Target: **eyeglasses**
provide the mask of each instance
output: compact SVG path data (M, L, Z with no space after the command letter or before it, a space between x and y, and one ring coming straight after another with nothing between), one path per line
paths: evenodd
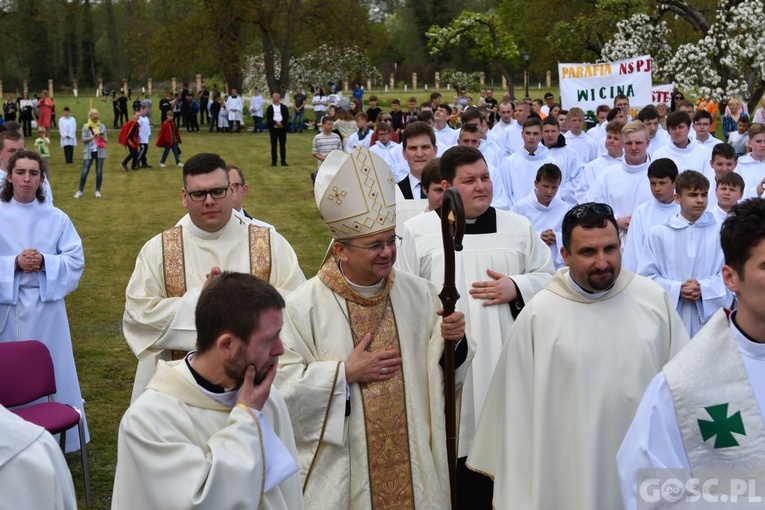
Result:
M613 210L609 205L601 203L590 202L574 206L566 215L564 221L571 219L578 220L584 217L591 212L599 216L606 217L613 217Z
M242 183L231 183L231 184L234 188L236 190L240 189L243 185Z
M371 245L367 246L361 246L349 243L344 243L345 245L369 251L377 254L382 253L386 246L392 250L394 250L401 245L402 238L397 235L386 242L375 243Z
M191 198L192 201L199 202L206 200L208 193L212 198L216 200L224 198L227 194L229 187L220 187L208 190L186 191L187 195Z

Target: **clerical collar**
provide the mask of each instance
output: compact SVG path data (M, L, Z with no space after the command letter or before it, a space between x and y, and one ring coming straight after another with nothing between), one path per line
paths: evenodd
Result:
M489 207L483 214L472 220L466 220L465 231L465 235L470 235L491 234L497 232L497 222L496 211L493 207ZM435 211L439 218L441 217L441 211L439 207Z
M598 300L604 296L613 288L613 284L607 289L602 291L594 292L590 292L583 288L577 283L573 279L569 270L568 277L569 283L572 289L579 294L589 299Z
M731 333L739 348L743 355L756 360L765 360L765 344L759 342L742 330L736 321L736 317L737 311L733 311L730 316Z
M191 363L191 360L194 356L196 351L190 351L184 359L185 362L195 380L200 387L212 393L221 394L227 391L226 389L211 382L206 379L202 376L196 371Z
M385 283L385 279L381 279L376 283L370 286L364 286L358 285L349 280L343 271L342 262L338 263L341 274L351 289L356 293L367 298L379 295L383 290Z

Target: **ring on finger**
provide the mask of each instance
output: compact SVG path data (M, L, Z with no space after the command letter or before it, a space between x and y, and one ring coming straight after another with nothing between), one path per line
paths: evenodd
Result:
M386 367L382 367L381 370L381 374L383 375L387 375L388 371L388 368Z

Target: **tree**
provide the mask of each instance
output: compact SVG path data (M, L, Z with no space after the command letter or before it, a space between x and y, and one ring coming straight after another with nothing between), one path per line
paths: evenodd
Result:
M432 56L438 56L450 49L457 49L467 52L472 58L492 64L498 69L507 80L509 89L512 96L513 88L512 76L507 63L518 56L519 52L511 34L506 30L498 16L494 12L480 13L464 11L450 23L444 27L432 26L427 32L428 44Z
M716 16L711 22L705 12L683 0L660 0L653 16L634 16L619 25L612 41L604 48L603 59L609 60L616 56L634 56L647 53L666 44L670 33L657 20L667 14L678 17L690 25L697 33L697 40L659 51L655 65L659 77L672 81L681 88L722 102L731 97L741 96L752 109L765 91L765 26L760 22L765 5L764 0L718 0L715 12Z

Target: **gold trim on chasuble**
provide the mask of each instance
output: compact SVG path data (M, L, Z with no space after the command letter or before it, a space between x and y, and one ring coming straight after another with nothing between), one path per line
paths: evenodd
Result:
M187 292L186 281L182 226L175 226L163 232L162 238L163 267L165 288L167 297L181 297ZM269 282L271 270L270 228L249 224L250 274ZM172 360L184 359L188 351L177 350L170 350Z
M364 417L372 508L376 510L387 509L415 509L411 466L408 423L406 405L406 389L402 368L389 380L370 383L360 383ZM369 347L370 352L389 350L401 352L393 308L389 296L395 276L392 270L383 291L379 295L369 298L361 296L351 290L337 266L337 261L332 258L318 272L319 279L346 301L354 348L366 333L376 334Z
M166 295L168 298L173 297L182 297L186 292L186 283L185 266L182 233L182 226L175 226L163 232L162 237L163 270ZM188 351L178 350L170 350L170 355L172 360L184 359Z

